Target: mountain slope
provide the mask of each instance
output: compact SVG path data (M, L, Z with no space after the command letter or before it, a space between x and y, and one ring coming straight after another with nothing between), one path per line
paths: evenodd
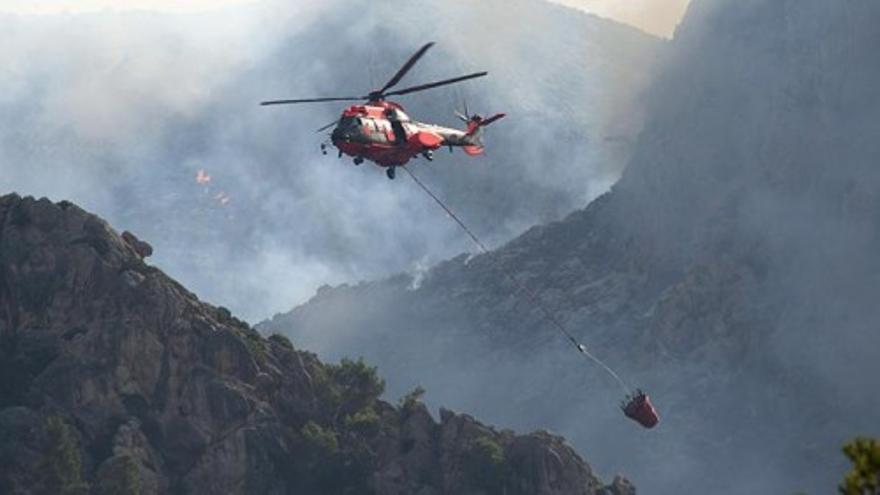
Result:
M601 451L654 493L676 493L684 486L700 486L713 494L804 490L830 492L843 467L833 453L846 437L858 432L877 433L879 402L871 391L880 372L877 297L880 292L880 174L874 162L880 151L879 67L874 61L880 5L862 0L839 5L823 1L695 0L647 97L647 119L626 171L612 191L561 221L535 228L489 255L451 259L423 273L321 291L307 304L263 324L325 354L362 354L400 380L389 384L392 390L423 382L441 402L466 407L503 424L521 426L544 422L563 432L585 451ZM613 405L620 393L597 370L587 369L502 276L501 264L538 292L585 342L633 381L652 392L666 418L660 429L645 437L617 419Z
M364 493L393 494L486 493L625 494L633 489L623 478L605 488L581 458L559 437L542 432L521 436L484 426L471 417L442 410L438 425L415 394L396 407L377 399L385 386L373 369L359 361L344 360L338 365L327 365L278 336L265 339L226 310L205 303L143 259L153 248L127 232L120 236L103 221L68 202L55 203L12 195L0 197L0 456L0 493L243 493Z

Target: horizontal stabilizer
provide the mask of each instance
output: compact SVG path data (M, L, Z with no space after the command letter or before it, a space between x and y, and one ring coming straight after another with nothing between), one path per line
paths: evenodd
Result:
M477 145L470 145L462 147L465 153L471 156L476 156L484 154L484 147Z

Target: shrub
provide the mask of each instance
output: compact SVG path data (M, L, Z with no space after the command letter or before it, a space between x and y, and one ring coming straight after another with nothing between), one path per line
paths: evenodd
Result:
M136 461L128 456L122 456L111 459L109 465L102 468L99 477L97 493L100 495L139 495L141 492L141 482L140 473Z
M399 404L404 413L407 414L411 413L421 401L426 392L424 388L420 386L418 386L401 398Z
M302 453L302 462L293 467L296 473L294 484L291 488L290 493L351 494L367 494L373 492L370 481L374 468L374 456L364 445L347 435L338 436L332 429L321 426L311 420L304 425L301 431L304 439L305 449Z
M481 436L473 443L472 452L477 462L486 466L496 468L504 464L504 452L502 447L492 438L488 436Z
M303 427L301 431L306 444L318 457L328 456L338 452L339 447L336 435L331 429L323 427L313 421L309 421Z
M363 435L372 436L378 433L381 427L381 421L379 416L373 407L367 407L352 415L346 416L345 421L346 428Z
M257 332L245 330L239 330L237 333L242 339L251 355L258 364L259 365L265 365L266 361L266 344L264 340Z
M294 348L292 343L289 338L282 334L274 333L268 337L268 340L288 349L293 350Z
M877 439L859 438L844 446L843 451L853 464L853 468L847 473L839 488L840 492L845 495L873 495L880 494L880 443Z
M334 417L338 417L339 412L345 415L355 413L374 403L385 390L385 382L378 375L377 368L367 365L362 359L354 360L343 358L339 365L330 365L326 367L327 375L326 382L321 393L333 410Z
M78 447L71 429L60 416L49 416L45 424L45 432L48 438L49 446L43 461L43 465L48 472L46 482L51 491L63 495L79 495L88 493L89 487L81 478L82 463Z
M491 493L503 491L506 475L504 450L498 442L492 437L485 435L476 439L468 451L467 460L467 474L472 483L477 487Z

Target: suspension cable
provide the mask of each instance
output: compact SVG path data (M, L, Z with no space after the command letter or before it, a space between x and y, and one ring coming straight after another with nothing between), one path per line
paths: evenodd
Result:
M539 308L547 320L569 341L573 344L577 351L599 366L615 379L627 395L631 394L631 389L613 369L594 355L569 332L563 324L545 304L542 299L523 282L516 278L511 271L507 270L500 262L495 263L505 276L527 295L533 304ZM489 250L485 245L461 219L406 166L400 166L427 195L450 216L475 244L483 254L490 254ZM490 263L494 261L492 256L488 256Z

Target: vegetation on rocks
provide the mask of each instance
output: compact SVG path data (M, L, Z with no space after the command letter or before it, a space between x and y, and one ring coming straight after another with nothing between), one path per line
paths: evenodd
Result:
M99 481L97 484L97 495L140 495L142 492L140 474L135 460L128 456L122 456L113 460L110 465L99 474Z
M491 493L499 493L503 491L507 476L504 451L501 445L493 438L489 436L481 436L475 440L468 453L468 462L467 467L468 475L475 485Z
M355 360L343 358L339 365L329 364L325 365L319 378L320 394L333 419L334 423L340 419L355 414L375 402L384 391L386 382L378 376L377 368L369 366L361 359Z
M52 492L62 495L86 495L89 490L89 485L82 480L82 463L78 445L71 428L67 425L62 417L56 415L48 417L45 423L45 431L48 441L48 448L43 463L46 473L45 481L48 489Z
M852 468L846 475L839 488L842 495L880 495L880 440L865 438L857 438L843 447L843 452L853 464Z
M269 341L280 345L283 347L293 350L294 348L292 343L289 338L281 334L277 333L272 333L268 338Z
M304 426L301 431L303 439L308 447L319 457L330 455L337 453L339 448L337 438L335 432L331 429L322 427L313 421L309 421Z
M479 485L462 471L471 445L477 460L500 469L506 458L497 454L519 438L523 439L519 454L531 471L555 482L530 493L595 495L595 479L582 459L557 437L500 435L468 416L442 411L439 424L418 401L424 391L418 390L403 400L407 413L379 399L386 387L376 368L359 359L343 359L339 364L324 364L312 353L295 349L283 336L264 337L224 309L206 304L159 270L148 266L129 244L135 236L119 236L106 223L76 207L12 195L0 197L0 307L0 390L0 421L0 493L17 493L153 495L158 493L245 494L319 493L324 494L475 493ZM542 460L551 449L563 462L544 466ZM22 289L39 286L36 292Z
M352 415L346 416L344 424L347 429L359 434L371 437L378 433L381 427L381 420L373 407L366 407Z
M418 386L401 398L399 402L399 407L407 414L411 413L421 402L424 395L425 395L426 391L422 386Z

